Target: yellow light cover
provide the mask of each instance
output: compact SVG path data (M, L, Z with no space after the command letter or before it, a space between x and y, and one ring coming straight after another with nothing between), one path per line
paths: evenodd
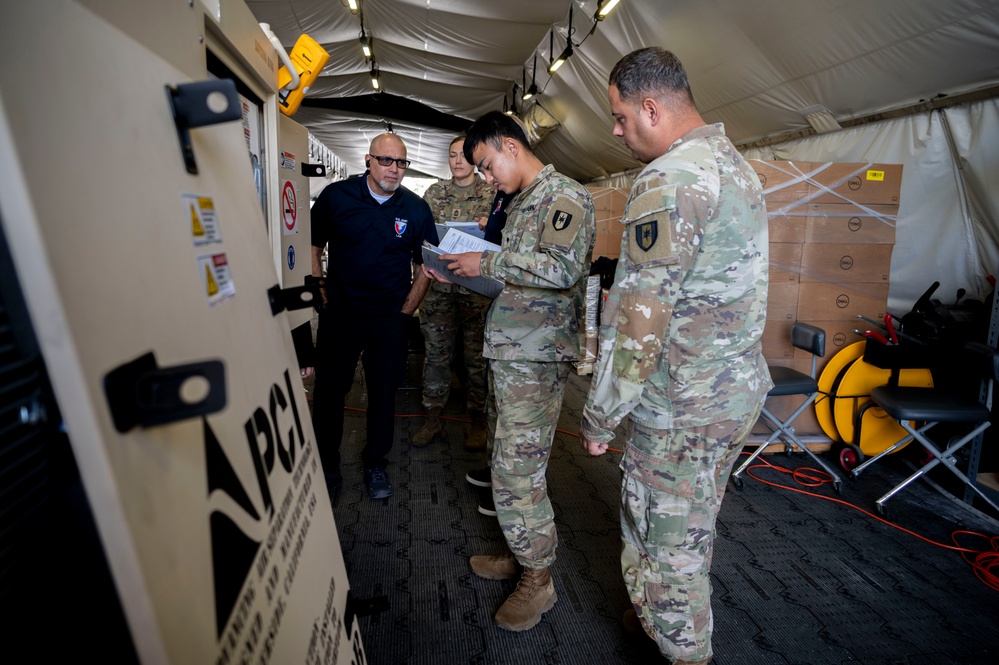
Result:
M323 69L329 58L329 54L314 40L306 34L302 34L296 42L289 56L299 75L300 79L298 87L291 91L282 89L292 80L291 74L285 66L280 67L278 72L279 102L279 109L287 116L291 116L296 112L309 89Z

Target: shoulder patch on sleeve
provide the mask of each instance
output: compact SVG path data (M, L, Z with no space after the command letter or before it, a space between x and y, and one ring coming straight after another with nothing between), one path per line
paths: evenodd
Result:
M553 200L546 216L545 224L541 236L541 246L555 246L567 248L572 245L583 222L584 208L572 199L567 197L559 197Z
M660 187L643 192L628 203L624 222L627 226L628 257L629 270L652 265L660 265L672 263L676 260L673 244L671 214L676 207L675 194L675 187Z

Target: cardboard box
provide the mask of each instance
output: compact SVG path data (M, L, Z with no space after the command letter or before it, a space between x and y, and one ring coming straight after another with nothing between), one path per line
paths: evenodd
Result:
M811 163L805 162L801 164L789 161L749 160L757 175L763 188L768 210L776 210L780 204L790 204L803 201L810 191L805 175Z
M842 283L863 282L888 282L893 245L873 244L804 244L802 248L800 267L800 282L823 282Z
M777 320L768 318L762 338L762 349L764 358L768 360L786 360L793 359L795 350L791 343L791 328L794 322L789 320Z
M594 249L592 255L594 259L603 256L611 259L620 257L620 250L621 238L625 227L619 222L623 217L629 191L624 189L605 187L591 187L587 187L594 202L596 225L596 235Z
M778 212L768 212L768 220L769 242L773 244L793 243L800 244L805 241L805 223L807 219L807 214L786 214Z
M834 283L812 282L798 284L799 292L796 314L798 319L805 322L820 321L850 320L862 315L875 320L882 320L887 307L888 287L887 282L868 283Z
M769 247L769 280L771 284L782 282L798 283L801 267L802 245L797 243L778 243L771 240Z
M767 316L768 325L772 322L782 321L793 322L798 319L799 283L770 283L768 291Z
M808 181L809 185L808 202L816 204L838 203L881 204L898 205L900 200L900 191L903 166L896 164L880 164L815 162L810 164Z
M804 231L804 243L893 244L895 242L898 205L875 205L860 207L850 204L822 204L812 203L805 206Z
M894 244L895 240L898 205L876 205L864 206L845 203L841 204L805 204L782 208L768 213L770 243L840 243L863 244Z
M611 259L619 258L622 235L625 227L616 220L604 220L596 222L596 237L592 255L593 259L603 256Z
M619 220L623 217L625 208L629 193L629 190L620 188L600 187L587 187L593 200L597 220Z

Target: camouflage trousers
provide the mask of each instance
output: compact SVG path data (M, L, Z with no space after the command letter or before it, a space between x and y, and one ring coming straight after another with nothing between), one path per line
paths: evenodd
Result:
M557 539L553 508L547 492L546 470L561 409L565 385L571 368L571 362L541 362L494 360L490 361L490 427L494 432L491 466L494 499L499 523L510 550L522 565L533 568L547 567L554 562Z
M621 559L623 576L629 597L645 630L656 642L661 652L671 660L699 661L710 658L713 621L710 603L711 585L709 577L717 517L732 468L759 413L742 418L682 430L658 430L632 423L621 467L623 472L621 519L623 546Z
M449 398L451 382L451 369L457 335L461 331L464 350L464 363L468 373L468 386L467 404L469 411L481 413L485 412L487 360L483 357L485 316L492 302L489 298L464 289L455 288L453 292L445 292L435 288L436 282L428 292L420 307L421 328L425 342L426 354L423 376L423 406L428 411L433 408L444 408Z

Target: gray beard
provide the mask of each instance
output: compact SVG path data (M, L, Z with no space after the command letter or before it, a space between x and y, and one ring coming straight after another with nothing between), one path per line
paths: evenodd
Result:
M390 183L388 180L383 180L378 182L379 187L386 192L392 192L396 191L401 183L399 182Z

